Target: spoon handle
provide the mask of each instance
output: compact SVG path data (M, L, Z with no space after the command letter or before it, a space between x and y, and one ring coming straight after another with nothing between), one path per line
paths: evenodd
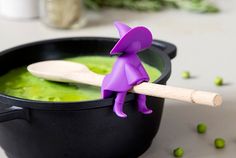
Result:
M151 83L144 82L140 84L135 86L134 86L131 92L141 94L143 94L156 97L172 99L181 101L199 104L211 106L216 107L216 106L220 106L222 103L222 98L219 94L205 91L201 91L192 89L181 88L177 87L163 85Z
M220 106L222 103L222 98L219 94L205 91L201 91L192 89L188 89L184 88L170 86L158 84L151 83L147 82L144 82L140 84L133 87L130 91L130 92L140 94L156 97L171 99L187 102L205 105L216 107L216 106ZM73 80L82 83L97 86L101 86L104 78L104 76L93 73L88 73L90 74L85 74L82 78L78 76L82 74L73 75Z

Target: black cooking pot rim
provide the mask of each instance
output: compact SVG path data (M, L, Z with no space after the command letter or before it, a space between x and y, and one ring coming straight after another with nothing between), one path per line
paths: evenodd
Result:
M71 102L53 102L41 101L19 98L0 93L0 102L6 105L19 107L26 108L42 110L83 110L99 108L104 108L108 106L112 106L114 101L114 97L105 99L98 99L85 101ZM0 55L3 55L16 50L31 46L45 44L43 43L57 42L71 40L79 40L77 39L86 40L95 40L95 39L99 41L110 41L108 42L114 41L114 42L118 40L117 38L101 37L72 37L67 38L60 38L44 40L28 43L17 46L6 50L2 51ZM171 65L170 58L166 52L164 52L162 47L158 47L153 44L151 48L149 49L155 49L158 54L164 62L164 67L160 77L152 83L164 84L167 81L170 76L171 72ZM133 100L135 96L134 94L130 93L126 96L125 102L129 102ZM158 40L154 42L160 42L162 44L168 44L172 46L172 47L175 45L170 44L170 43ZM173 58L175 55L171 57Z

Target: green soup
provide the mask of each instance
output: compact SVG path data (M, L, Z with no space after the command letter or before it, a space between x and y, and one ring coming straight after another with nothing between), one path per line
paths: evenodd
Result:
M80 84L72 84L53 82L38 78L33 76L27 71L26 67L21 67L12 70L6 74L0 77L0 92L8 95L26 99L35 100L57 102L80 101L91 100L100 98L100 87L91 86ZM114 57L90 56L82 56L84 57L79 57L64 59L67 60L84 64L92 71L96 73L105 75L109 73L112 69L113 64L115 61ZM150 81L153 81L158 78L162 74L157 69L144 63L143 63L145 68L148 73L150 77Z

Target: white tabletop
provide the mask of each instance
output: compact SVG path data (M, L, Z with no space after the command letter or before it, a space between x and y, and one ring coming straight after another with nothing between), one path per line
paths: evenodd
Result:
M224 158L235 157L236 153L236 127L234 121L236 121L236 73L234 69L236 65L234 61L236 57L236 1L232 0L226 0L222 1L218 0L222 10L220 14L209 14L205 15L173 10L154 13L142 13L126 11L112 10L106 10L98 14L89 15L93 18L84 29L76 30L54 30L46 27L37 20L29 21L9 21L5 19L0 19L0 51L23 43L52 38L78 36L103 36L118 37L117 32L111 23L115 20L120 20L132 26L140 25L144 25L150 28L155 38L168 41L177 45L178 49L178 55L173 61L173 70L171 78L167 84L171 85L213 91L221 93L224 98L224 103L222 107L216 108L173 101L166 101L161 124L159 132L150 148L141 158L149 158L160 157L165 158L172 157L171 152L175 147L182 146L185 150L185 157L198 158ZM222 150L216 150L213 145L214 138L223 137L226 141L226 148ZM208 132L204 135L198 135L195 131L195 126L200 122L205 122L208 126ZM219 75L224 78L226 85L221 87L216 87L213 83L214 78ZM187 80L183 80L180 75L183 70L189 70L195 78ZM0 150L0 157L5 158L4 153Z

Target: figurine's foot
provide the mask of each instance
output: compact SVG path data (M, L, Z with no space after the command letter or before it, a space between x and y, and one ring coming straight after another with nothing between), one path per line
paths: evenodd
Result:
M144 109L139 109L139 113L140 112L144 114L151 114L153 111L151 109L143 108Z
M148 109L145 103L141 103L143 104L139 104L138 107L139 112L143 113L144 114L151 114L153 111L150 109Z
M120 111L113 111L115 112L117 116L124 118L128 117L127 116L124 112Z
M123 112L123 103L119 103L115 102L115 104L113 108L113 110L116 114L118 116L124 118L128 116Z
M140 111L144 114L151 114L153 111L149 109L148 109L144 111Z
M139 112L143 113L144 114L151 114L152 112L152 110L148 109L146 105L146 96L144 95L138 95L138 108Z

